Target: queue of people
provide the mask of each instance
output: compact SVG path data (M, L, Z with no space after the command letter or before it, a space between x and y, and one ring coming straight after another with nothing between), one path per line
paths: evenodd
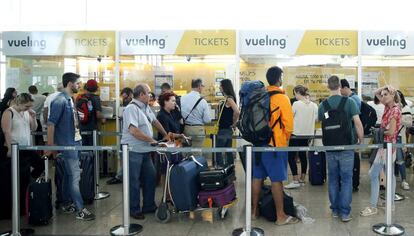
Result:
M139 149L161 140L169 141L180 138L191 139L193 147L203 147L206 133L205 126L212 121L210 107L202 95L204 87L202 79L194 79L191 83L192 91L182 97L175 95L168 83L161 85L161 93L157 99L147 84L139 84L132 88L124 88L121 92L123 110L122 115L122 142L131 145L130 160L130 216L140 220L145 219L145 214L155 212L156 169L149 153L141 153ZM41 140L32 143L30 131L42 130L41 126L47 126L47 145L71 146L92 145L91 136L80 136L80 131L90 131L96 129L99 122L104 122L99 96L95 95L98 88L96 81L90 79L85 85L86 92L78 100L74 98L79 89L79 75L72 73L65 73L56 93L51 94L47 98L39 95L36 86L30 86L29 93L18 94L14 88L8 88L0 105L2 114L1 127L4 134L2 152L2 157L10 157L10 146L13 141L27 146L40 144ZM273 136L271 141L263 146L285 147L290 146L308 146L312 140L308 137L315 134L315 122L321 121L323 128L331 110L340 110L344 124L348 124L342 136L332 138L344 140L342 144L362 144L364 137L363 127L360 118L362 101L353 93L347 80L332 76L326 82L331 95L318 106L310 100L311 95L305 86L299 84L293 89L295 97L292 104L282 87L283 81L283 70L278 67L270 67L265 75L268 83L267 91L276 95L270 96L270 120ZM298 219L285 213L283 206L283 190L299 188L304 185L308 167L307 153L300 151L294 152L266 152L257 155L253 162L252 207L252 218L256 220L260 215L258 204L264 179L269 178L277 216L276 225L297 224ZM339 217L344 223L352 220L351 208L352 192L359 189L359 154L351 150L345 151L326 151L330 207L334 218ZM384 130L384 141L396 143L400 135L403 143L407 142L406 129L412 126L412 114L403 94L390 86L386 86L377 90L373 103L369 103L377 112L379 128ZM85 207L79 189L80 170L78 152L68 150L61 153L65 161L65 180L63 212L76 213L76 218L84 220L93 220L96 216ZM232 135L236 130L240 114L235 92L231 80L223 79L220 83L220 90L224 97L218 107L217 147L232 147ZM371 204L360 212L361 217L377 214L380 174L385 164L385 150L380 149L372 163L369 172L371 183ZM31 177L36 178L43 172L44 167L39 155L35 152L21 151L20 156L24 164L32 167ZM234 164L234 156L230 153L223 154L218 153L213 163L216 167ZM402 179L401 188L409 190L405 167L402 160L396 158L396 166ZM122 183L122 171L106 183L110 184ZM283 182L288 179L288 164L292 174L292 182L284 186ZM324 146L329 143L328 133L323 133ZM86 107L80 106L80 99L85 99ZM165 165L161 171L165 182ZM159 132L157 138L153 132L153 127ZM297 163L298 157L301 169L299 174ZM154 107L159 105L160 110L155 112ZM53 155L53 152L46 152L47 155ZM392 150L396 157L397 150ZM89 122L84 122L87 116ZM395 192L395 183L392 187Z

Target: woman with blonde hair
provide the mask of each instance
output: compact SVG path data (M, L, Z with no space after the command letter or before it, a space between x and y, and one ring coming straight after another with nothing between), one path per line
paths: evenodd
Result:
M400 100L397 90L391 86L386 86L377 90L375 94L381 102L385 106L384 113L382 117L380 128L384 130L384 142L395 143L397 142L398 133L401 125L401 119L402 115L401 108L399 104ZM382 148L379 149L375 158L369 171L369 175L371 180L371 189L370 206L367 207L360 212L360 216L368 216L373 215L379 213L377 208L379 193L379 184L380 174L381 170L385 169L386 159L386 149ZM396 182L394 174L391 178L392 178L392 193L391 197L395 195L395 190ZM393 164L396 158L396 150L394 147L392 151L393 157Z

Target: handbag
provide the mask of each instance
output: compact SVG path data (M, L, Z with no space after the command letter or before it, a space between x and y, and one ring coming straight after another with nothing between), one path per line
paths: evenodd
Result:
M224 101L223 105L220 110L217 122L214 124L211 134L218 134L219 126L219 124L223 110L227 102L227 97L225 101Z

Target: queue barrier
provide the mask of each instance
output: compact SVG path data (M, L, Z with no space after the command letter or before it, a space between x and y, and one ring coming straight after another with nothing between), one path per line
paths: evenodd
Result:
M305 151L337 151L363 149L374 149L383 148L384 144L364 144L362 145L326 146L300 147L285 147L281 148L275 147L254 147L247 145L242 148L199 148L141 147L138 152L151 152L155 151L164 152L175 152L190 153L199 152L203 153L226 152L245 152L246 162L246 208L245 227L233 231L233 235L264 235L264 231L259 228L252 228L251 221L251 187L252 165L252 155L256 152ZM19 204L19 180L18 175L19 171L18 160L18 150L34 150L57 151L62 150L85 151L119 150L118 146L21 146L14 143L12 146L12 175L13 196L12 229L11 233L6 235L31 235L33 231L23 231L20 229ZM113 235L133 235L142 231L142 226L137 224L130 224L129 219L129 152L132 148L126 144L122 144L123 166L124 171L123 182L123 224L112 228L110 232ZM386 217L386 222L381 224L377 224L372 227L373 231L379 234L386 235L402 235L405 231L403 227L392 223L392 213L391 209L394 199L392 196L391 188L387 188ZM388 164L392 162L392 148L414 147L414 144L387 144L387 176L393 176L393 166ZM392 178L387 178L387 185L391 186Z

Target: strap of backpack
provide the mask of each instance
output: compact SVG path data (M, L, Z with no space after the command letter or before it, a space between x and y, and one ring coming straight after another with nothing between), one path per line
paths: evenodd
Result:
M327 112L330 110L331 110L331 106L330 106L328 101L326 98L322 103L322 104L326 113Z
M185 122L189 116L192 112L203 99L204 98L200 97L192 108L188 115L184 118L184 124Z
M272 110L271 107L270 101L270 97L277 94L281 94L281 92L279 91L273 90L275 91L270 91L268 92L269 96L269 109L270 113L269 116L271 117L273 113L277 111L281 107L276 107L276 108ZM280 128L282 128L281 118L280 115L276 121L271 125L271 129L273 132L273 128L279 123L280 124ZM273 146L276 147L276 141L274 137L274 135L273 134L271 138L272 140Z
M338 107L338 110L344 110L345 104L348 98L346 97L342 97Z

